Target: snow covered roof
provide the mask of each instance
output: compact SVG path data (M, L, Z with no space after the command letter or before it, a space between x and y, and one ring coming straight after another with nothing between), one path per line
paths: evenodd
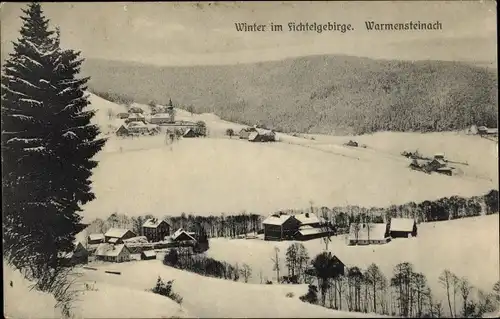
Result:
M184 234L191 238L193 240L197 240L191 235L195 234L191 232L186 232L184 229L180 228L170 237L174 240L176 240L180 235Z
M115 244L120 239L118 238L111 238L109 241L109 243Z
M129 230L128 229L110 228L105 234L106 237L122 238Z
M139 121L137 122L130 122L128 125L129 128L136 127L146 127L148 126L144 123Z
M153 115L152 118L171 118L171 114L167 113L157 113Z
M354 223L350 225L349 238L351 240L369 240L367 239L374 240L382 240L386 238L385 233L386 235L386 224L382 223L359 224L359 230L356 238L356 234L355 225Z
M320 220L315 214L311 213L303 213L293 216L298 220L299 220L302 225L308 225L313 224L320 223Z
M409 232L413 231L413 226L415 222L414 219L408 218L391 218L390 226L390 230L393 231L405 231Z
M153 250L150 250L146 251L141 252L147 257L154 257L156 256L156 252Z
M249 135L249 140L252 140L256 138L259 134L258 132L251 132Z
M115 257L119 255L124 249L127 249L125 245L126 244L114 245L106 243L101 243L97 248L95 254L97 256L106 256Z
M313 235L325 233L327 232L323 229L319 228L314 228L309 226L305 226L308 228L302 227L300 228L298 232L301 235Z
M147 237L143 236L136 236L138 237L134 237L123 240L124 243L146 243L148 242Z
M167 223L166 222L166 221L160 219L152 218L154 219L149 219L141 226L143 227L152 228L156 228L163 222Z
M272 225L281 225L285 222L290 218L293 217L290 215L283 214L279 216L273 215L270 216L263 221L263 224Z
M105 239L105 235L101 233L97 234L91 234L88 236L89 240L93 241L98 240L103 240Z
M139 113L130 113L128 118L131 119L135 118L139 118L141 119L145 118L144 115L143 115Z

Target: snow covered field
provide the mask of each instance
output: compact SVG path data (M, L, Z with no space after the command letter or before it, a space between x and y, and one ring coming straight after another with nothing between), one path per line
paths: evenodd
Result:
M102 266L98 266L98 271L85 271L83 276L86 280L109 284L120 288L124 287L138 291L151 288L155 283L158 276L165 280L173 280L173 291L183 297L182 307L192 316L200 318L231 318L254 317L282 318L303 317L339 318L372 317L374 314L365 314L336 311L302 302L297 298L308 290L306 285L271 285L249 284L207 277L165 266L158 260L152 260ZM103 269L120 271L122 275L111 275L104 273ZM288 292L295 294L293 298L285 297ZM101 305L105 306L102 300Z
M497 168L492 166L496 159L491 150L491 142L475 137L446 133L435 134L430 138L423 138L427 134L407 133L381 133L368 149L344 147L335 142L313 141L280 133L280 143L251 143L247 141L222 136L226 128L232 127L236 131L243 126L223 121L211 114L191 115L187 112L178 109L176 118L193 121L204 120L212 136L207 138L182 139L171 146L166 145L164 136L129 138L119 138L110 133L105 149L96 157L100 162L93 175L93 188L97 198L84 207L84 219L90 221L97 217L106 218L113 212L127 214L131 216L152 213L160 216L193 213L202 215L226 213L237 213L243 211L265 214L281 209L309 207L311 200L316 206L353 205L382 207L412 201L416 202L454 195L468 196L479 195L498 187ZM407 169L408 161L398 153L418 147L422 152L442 150L453 159L470 161L470 166L464 169L474 173L449 177L435 174L429 175ZM100 110L99 125L105 126L111 123L101 111L113 107L111 102L92 96L92 108ZM479 160L471 160L478 152L482 155ZM146 110L146 105L134 104ZM114 110L119 111L122 106L114 106ZM461 150L452 154L451 149Z
M436 297L444 298L444 291L438 282L438 278L443 269L448 269L460 277L464 276L477 288L490 292L494 284L499 278L500 259L499 252L499 214L455 220L420 224L418 230L418 237L409 239L395 239L386 245L352 246L347 246L344 236L332 237L332 241L329 245L329 250L348 266L357 266L365 269L372 263L376 263L387 278L391 278L395 264L403 262L411 262L414 266L414 270L422 273L427 277L428 283ZM230 239L218 238L210 240L210 248L207 253L213 258L233 263L247 263L253 270L252 282L260 282L259 274L262 270L263 277L275 280L276 276L271 259L274 253L274 247L279 247L281 256L282 267L281 274L286 273L285 263L285 251L292 242L272 242L260 240ZM320 253L326 248L321 238L303 242L311 258Z

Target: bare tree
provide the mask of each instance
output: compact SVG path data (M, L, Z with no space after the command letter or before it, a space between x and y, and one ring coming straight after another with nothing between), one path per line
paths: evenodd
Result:
M277 275L277 281L279 284L280 280L280 275L279 277L280 269L280 264L279 253L280 251L278 247L275 247L274 250L275 256L272 258L271 259L273 262L273 270L276 271Z
M440 276L439 279L440 284L446 289L447 298L450 314L453 317L455 317L452 307L451 302L451 296L450 296L452 285L452 278L454 275L447 269L445 269Z
M468 280L464 277L463 276L460 280L459 287L463 302L462 316L466 318L469 315L468 310L468 304L469 296L471 292L473 287L469 284Z
M242 266L242 268L240 270L241 275L243 276L245 284L246 282L247 284L249 279L252 275L252 271L251 268L248 264L244 263Z

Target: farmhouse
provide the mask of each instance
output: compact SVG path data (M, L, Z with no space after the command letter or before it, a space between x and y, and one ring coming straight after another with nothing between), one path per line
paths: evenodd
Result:
M408 238L417 236L417 225L415 220L410 218L391 218L390 225L390 236L393 238Z
M191 138L199 136L198 135L193 128L189 128L183 133L183 137L187 138Z
M481 126L477 128L478 133L482 136L483 135L498 135L498 128L488 128L484 126Z
M152 124L156 124L160 125L163 124L174 123L174 119L170 113L157 113L151 117L150 122Z
M242 139L248 139L251 132L257 132L257 129L254 127L250 127L248 128L244 128L240 130L239 134L239 138Z
M264 231L264 240L277 240L279 241L288 239L292 240L296 234L299 228L300 222L293 216L282 213L278 213L270 216L263 221Z
M130 113L139 113L141 114L145 111L142 108L138 107L130 107L128 111Z
M185 231L183 228L179 228L171 237L172 241L177 242L182 242L195 243L196 241L195 236L194 238L194 233Z
M156 259L156 252L153 250L149 250L147 251L143 251L141 254L141 260L151 260Z
M138 113L130 113L128 118L125 121L126 124L133 122L145 122L145 118L142 114Z
M348 245L359 245L380 244L384 244L390 241L389 233L387 227L386 223L377 223L361 224L351 223L348 240Z
M125 229L111 228L104 234L106 243L116 244L120 244L123 243L123 240L138 236L135 233L129 230Z
M118 119L127 119L129 117L129 113L127 113L121 112L123 113L119 113L116 115Z
M307 225L313 227L319 227L321 223L321 221L317 216L316 214L312 213L301 213L293 216L299 221L301 226L305 226Z
M252 142L269 142L276 141L276 134L272 131L260 129L256 129L257 131L249 133L248 140Z
M170 226L165 220L161 220L154 218L152 219L148 219L142 226L142 230L143 234L149 242L157 242L162 241L165 237L170 235Z
M73 251L66 253L61 253L60 252L59 257L63 259L66 264L72 265L83 264L87 264L88 262L88 258L89 254L87 250L80 242L76 241L74 243L74 247Z
M122 262L130 260L130 251L125 244L115 245L107 243L103 243L98 246L95 253L97 261L98 260L113 262Z
M87 243L92 245L95 244L99 244L104 242L105 241L105 237L104 234L100 233L101 234L92 234L88 235L87 242Z
M333 265L334 273L338 274L345 275L346 269L346 267L344 263L335 255L332 256L331 252L328 252L328 254L331 259ZM306 274L310 275L311 276L316 277L316 272L315 268L311 265L305 270Z
M320 228L317 228L307 225L303 226L300 226L299 229L294 236L296 240L303 241L319 238L321 238L329 235L329 230Z

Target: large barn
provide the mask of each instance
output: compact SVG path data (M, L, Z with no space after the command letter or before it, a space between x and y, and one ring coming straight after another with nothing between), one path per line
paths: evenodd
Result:
M417 225L415 220L410 218L391 218L390 225L390 236L393 238L408 238L417 236Z
M263 221L264 231L264 240L293 240L299 228L300 223L293 215L289 215L282 213L274 214Z

